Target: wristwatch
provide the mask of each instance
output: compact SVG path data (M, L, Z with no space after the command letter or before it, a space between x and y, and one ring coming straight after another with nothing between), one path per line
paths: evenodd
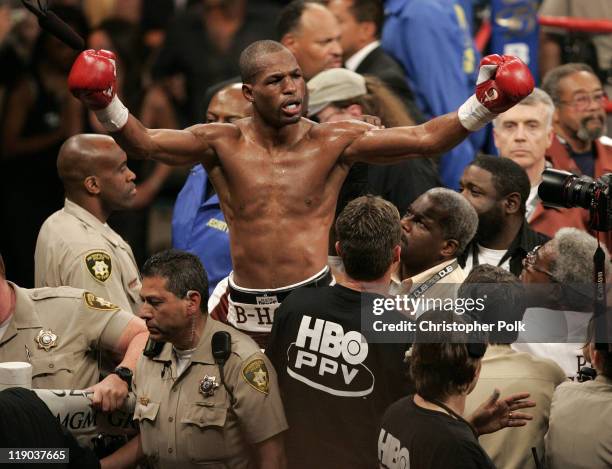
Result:
M133 374L131 370L128 368L119 366L112 371L112 373L117 375L118 376L124 381L126 382L128 386L128 390L131 391L131 387Z

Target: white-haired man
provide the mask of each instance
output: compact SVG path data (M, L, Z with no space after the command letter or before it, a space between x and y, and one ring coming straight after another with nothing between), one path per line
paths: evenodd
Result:
M552 120L555 108L552 100L548 94L539 88L535 88L531 95L525 98L520 104L498 116L494 121L494 141L500 156L508 158L514 161L525 170L529 178L531 189L526 204L526 219L534 230L552 237L561 227L573 227L587 231L581 209L553 208L545 208L538 194L538 187L542 180L542 173L547 165L545 156L553 141L554 135Z
M585 232L572 228L563 228L556 233L553 239L529 252L523 262L523 268L520 278L526 287L529 305L535 307L527 309L524 316L525 332L521 332L519 339L513 346L516 350L529 352L537 356L552 359L562 367L569 377L575 377L585 361L582 349L586 335L588 322L593 313L593 275L594 271L593 256L598 245L597 240ZM609 255L605 249L605 265L609 267Z

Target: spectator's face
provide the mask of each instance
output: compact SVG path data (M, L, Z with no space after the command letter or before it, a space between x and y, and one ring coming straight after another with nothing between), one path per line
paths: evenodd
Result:
M511 159L521 166L526 171L535 166L543 165L546 149L550 147L554 134L552 128L547 125L547 114L545 105L540 102L535 105L517 105L500 115L496 121L494 129L495 144L501 156Z
M327 6L335 16L340 27L341 37L340 41L343 52L344 60L350 57L354 54L362 47L362 42L365 38L365 32L362 24L357 22L351 10L353 4L353 0L332 0Z
M188 299L180 299L173 293L166 289L167 281L164 277L155 276L143 278L140 294L143 303L138 314L146 323L151 339L158 341L168 341L174 343L189 343L189 334L191 334L191 324L192 318L188 313Z
M209 123L232 123L237 120L244 118L252 113L251 103L246 100L242 92L242 84L234 84L220 90L212 99L209 105L206 120Z
M428 195L424 194L414 201L401 220L402 229L401 248L401 263L411 271L423 271L439 263L444 256L443 252L447 247L447 242L443 237L440 221L444 216L431 201Z
M606 116L604 108L604 93L600 80L594 75L585 71L580 71L565 77L559 81L559 95L560 101L557 105L555 116L555 124L561 128L566 134L583 141L590 142L598 138L604 133Z
M135 175L127 166L127 159L126 155L114 142L110 142L110 147L107 153L97 158L96 165L96 174L100 191L100 198L102 202L110 211L129 209L133 202L136 194Z
M259 68L253 84L245 84L244 89L245 96L252 104L254 109L269 126L278 127L298 122L301 118L306 86L302 73L294 57L289 51L284 50L272 54L268 54L260 59Z
M490 172L474 165L470 165L465 170L460 182L460 189L461 193L475 209L478 215L479 221L477 234L477 238L482 239L488 239L495 233L503 228L504 222L503 198L500 198L494 185L493 176Z
M524 284L535 283L550 283L554 281L550 272L551 265L555 257L555 253L550 242L549 242L531 251L523 261L523 268L519 278Z
M334 15L327 8L314 4L304 10L298 30L286 35L282 42L295 56L307 81L323 70L333 68L338 68L342 66L342 49L340 45L340 28Z

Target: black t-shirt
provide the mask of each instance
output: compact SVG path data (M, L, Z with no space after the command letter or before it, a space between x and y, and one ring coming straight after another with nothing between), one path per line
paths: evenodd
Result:
M390 469L409 468L430 469L495 469L494 465L479 443L468 425L445 413L418 407L413 401L413 395L401 399L390 406L384 415L378 439L378 458L380 467Z
M285 299L275 315L269 346L266 352L276 369L289 427L286 442L288 468L371 468L376 466L376 448L377 434L383 412L390 403L406 393L408 380L403 359L407 346L399 344L369 344L360 332L362 299L367 295L339 285L330 287L298 289Z

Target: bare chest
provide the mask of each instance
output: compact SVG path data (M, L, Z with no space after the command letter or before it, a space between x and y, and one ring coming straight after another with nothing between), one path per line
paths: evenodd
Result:
M322 208L331 194L338 191L333 176L337 168L337 157L330 149L320 148L313 145L300 145L293 149L282 149L269 151L255 145L243 144L233 150L229 149L220 155L222 164L217 174L211 174L212 182L217 186L222 203L236 215L240 214L253 216L270 215L287 216L312 212Z

